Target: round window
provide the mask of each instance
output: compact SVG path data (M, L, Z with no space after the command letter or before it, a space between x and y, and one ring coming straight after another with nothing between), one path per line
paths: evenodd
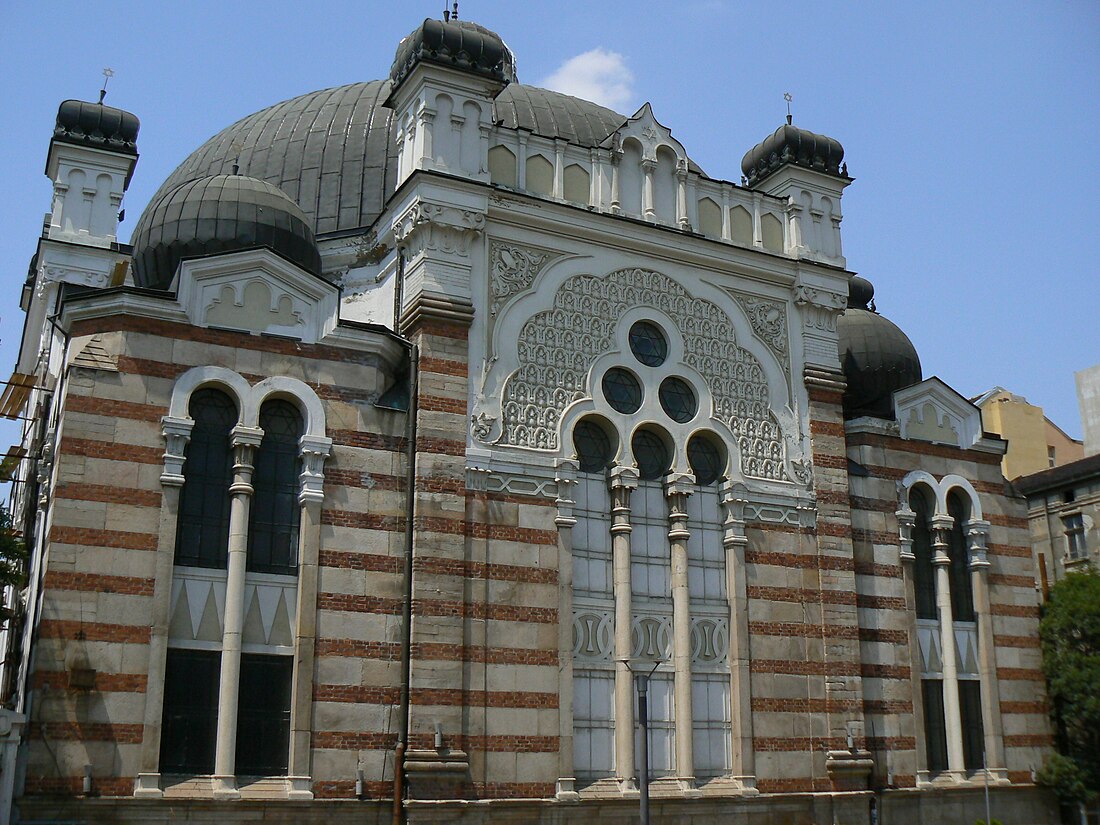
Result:
M627 370L620 368L612 368L605 373L602 382L602 386L605 397L613 409L624 414L632 414L640 408L642 399L642 388L637 378Z
M689 441L687 448L688 461L699 485L709 485L718 480L724 468L724 463L721 451L710 438L700 435L695 435Z
M660 478L667 471L670 464L670 455L664 439L657 433L648 429L640 429L632 438L631 445L634 458L639 470L639 477L644 480L651 480Z
M601 472L609 466L612 458L612 444L607 429L594 420L590 419L584 419L575 426L573 434L574 446L579 462L579 471L588 473Z
M678 423L685 423L694 417L697 410L697 400L691 387L682 379L674 377L667 377L661 384L659 390L659 397L662 407L668 416Z
M664 363L668 354L668 343L661 329L656 325L647 321L640 321L633 324L629 332L629 346L638 361L647 366L656 367Z

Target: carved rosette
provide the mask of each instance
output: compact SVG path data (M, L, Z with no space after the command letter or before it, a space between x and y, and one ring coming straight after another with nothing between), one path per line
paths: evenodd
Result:
M503 390L499 444L552 451L559 448L559 424L566 406L588 396L587 374L595 359L613 348L615 324L625 311L639 305L654 305L675 321L685 341L684 360L708 381L714 403L714 415L728 425L736 439L743 475L777 481L790 480L785 465L784 437L777 419L771 411L767 378L757 358L737 344L734 323L716 304L691 296L681 285L662 273L638 268L615 271L602 278L581 274L568 279L555 294L553 308L534 315L522 327L518 343L520 366L508 377Z
M491 314L495 315L512 297L528 290L541 272L549 263L560 255L551 251L492 239L489 246L489 262L491 297Z
M787 356L789 347L785 305L781 302L729 291L745 312L755 335L771 350L782 365L785 372L789 373L790 365Z

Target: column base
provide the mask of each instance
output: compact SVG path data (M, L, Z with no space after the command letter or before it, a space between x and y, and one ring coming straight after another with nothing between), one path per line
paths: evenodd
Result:
M164 793L160 786L160 773L147 772L138 774L135 780L133 797L137 798L162 798Z
M237 787L236 775L214 775L211 777L212 783L212 795L215 800L238 800L242 797Z
M639 795L639 788L635 777L624 778L619 776L616 780L620 794L626 798L637 798Z
M868 750L854 748L850 750L838 750L828 751L826 758L826 769L836 791L859 791L867 789L869 780L874 764L872 756Z
M917 776L917 784L928 786L951 786L960 784L967 781L967 775L965 771L957 770L945 770L937 773L933 774L928 771L918 771Z
M682 795L686 798L695 798L700 797L704 794L697 786L696 778L693 776L688 777L676 777L675 781Z
M291 800L311 800L315 797L312 792L312 780L310 776L288 776L286 780L287 794L287 798Z
M575 783L576 781L574 777L560 777L556 783L556 799L560 802L564 802L571 803L580 801L580 795L575 789Z

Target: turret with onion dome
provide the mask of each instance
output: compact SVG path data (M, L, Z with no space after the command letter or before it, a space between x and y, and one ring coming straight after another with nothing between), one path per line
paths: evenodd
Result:
M134 234L134 280L139 287L168 289L182 259L262 247L268 248L312 274L321 274L321 260L309 219L292 199L276 186L252 177L218 174L185 182L153 201L140 218Z
M102 104L70 99L60 103L52 139L68 143L133 155L137 155L137 140L140 124L138 117L129 112Z
M915 347L901 329L874 309L874 288L870 281L854 275L850 280L848 306L838 320L837 327L839 356L847 384L843 399L843 411L846 419L868 416L885 419L894 419L893 392L922 381L922 369Z
M479 75L507 84L516 81L515 57L497 33L470 21L460 20L448 13L444 20L427 19L399 43L389 76L395 86L400 85L418 63L428 62Z
M793 126L791 117L789 114L787 122L745 154L740 165L749 187L755 187L785 165L793 165L823 173L847 181L848 177L846 167L843 163L844 149L836 139Z

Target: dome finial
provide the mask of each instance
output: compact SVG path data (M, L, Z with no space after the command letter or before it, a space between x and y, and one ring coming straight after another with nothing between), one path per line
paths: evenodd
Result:
M783 96L787 106L787 112L786 119L788 125L791 125L793 120L791 110L791 104L793 97L790 92L785 92Z
M106 66L102 71L104 79L99 95L99 104L103 104L106 94L107 84L110 78L114 76L114 70Z

